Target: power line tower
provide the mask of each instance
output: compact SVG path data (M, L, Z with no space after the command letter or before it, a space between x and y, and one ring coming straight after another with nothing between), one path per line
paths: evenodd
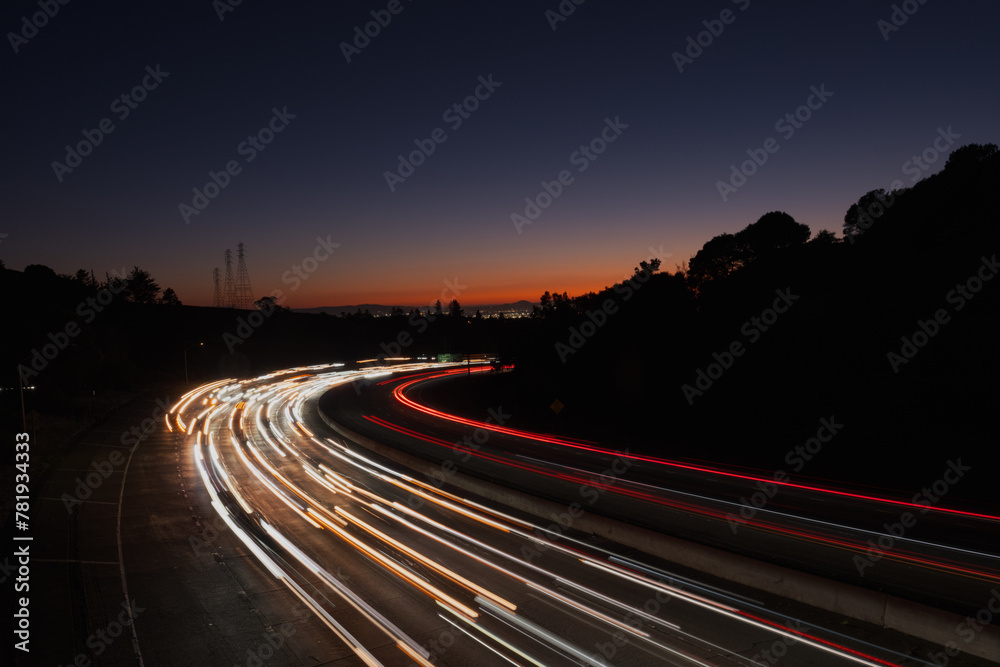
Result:
M217 267L213 269L214 295L214 307L222 307L221 275L220 269Z
M237 247L238 263L236 277L234 305L238 309L251 310L254 308L252 287L251 286L245 259L245 251L243 242L238 242Z
M226 249L224 254L225 268L225 283L223 303L224 307L231 308L235 307L235 290L233 278L232 259L232 250Z

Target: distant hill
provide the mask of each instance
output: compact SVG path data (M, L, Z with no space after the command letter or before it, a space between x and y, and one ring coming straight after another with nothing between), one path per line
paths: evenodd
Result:
M297 312L318 314L323 313L334 315L352 314L367 311L374 316L390 316L394 309L402 309L406 314L417 308L426 312L427 306L402 305L398 306L375 304L359 304L357 305L329 306L323 307L293 309ZM532 311L533 303L526 300L521 300L513 303L482 305L463 306L466 315L474 315L476 310L480 310L485 318L502 312L507 316L515 313L528 314ZM442 304L443 308L447 308L447 304Z

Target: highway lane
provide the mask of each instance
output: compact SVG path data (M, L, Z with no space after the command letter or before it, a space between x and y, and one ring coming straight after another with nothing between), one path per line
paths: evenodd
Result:
M359 378L359 372L322 368L304 368L239 383L230 380L200 388L177 404L164 422L185 437L214 507L257 560L331 631L360 664L628 664L727 665L774 664L781 658L791 664L923 664L775 612L743 597L665 572L663 563L639 563L565 536L554 541L532 520L461 497L330 435L315 413L319 395Z
M46 477L32 508L33 535L30 586L32 636L29 653L13 651L13 664L35 667L222 665L248 665L249 652L269 654L268 667L299 667L318 664L309 655L328 662L344 655L312 615L262 575L266 574L223 527L215 525L214 509L201 505L196 467L184 439L164 428L163 416L180 392L174 387L150 387L153 393L120 409L99 426L86 432ZM5 585L11 586L8 558L2 558ZM129 624L129 607L136 631L135 642Z
M993 510L951 503L940 491L959 481L965 464L943 459L941 479L928 481L927 494L914 501L913 494L855 488L769 472L737 470L702 462L673 461L564 438L548 438L517 432L496 422L505 417L500 405L476 418L450 416L424 404L420 387L449 379L425 379L441 372L376 380L355 387L361 391L338 391L329 408L351 429L424 457L451 461L460 469L567 504L577 502L596 512L660 531L859 585L888 590L900 596L963 613L974 613L1000 581L1000 526ZM607 485L592 482L603 472Z

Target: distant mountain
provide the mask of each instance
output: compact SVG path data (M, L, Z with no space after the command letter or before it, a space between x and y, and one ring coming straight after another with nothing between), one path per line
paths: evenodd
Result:
M335 315L352 314L367 311L374 316L389 316L395 308L402 309L406 314L417 308L425 312L428 306L396 306L377 304L359 304L355 305L331 306L293 309L297 312L308 313L324 313ZM534 304L526 300L521 300L513 303L499 304L463 306L466 315L472 316L479 309L485 318L503 312L506 316L530 314ZM446 310L448 304L442 304Z

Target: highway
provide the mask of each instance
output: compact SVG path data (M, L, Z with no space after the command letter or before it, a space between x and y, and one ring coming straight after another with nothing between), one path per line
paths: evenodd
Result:
M460 381L465 370L399 374L364 386L364 390L334 392L325 399L328 412L351 429L422 457L452 461L463 471L569 505L575 503L604 516L753 557L966 614L974 614L1000 582L1000 517L996 507L960 505L947 499L947 491L968 469L959 456L942 456L940 477L913 491L860 488L801 477L786 472L737 469L713 462L678 460L556 436L525 432L500 423L493 417L511 419L498 405L475 419L431 407L421 396L421 389L437 382Z
M932 663L896 649L898 643L863 640L828 623L821 624L747 594L678 571L667 564L563 528L554 533L552 524L471 497L433 479L426 479L337 436L318 415L319 397L355 394L360 381L378 387L404 407L359 414L355 417L425 447L448 447L442 478L456 465L476 461L485 476L506 480L515 464L526 479L541 475L581 497L599 498L602 508L662 506L665 494L673 499L664 511L677 512L679 504L725 525L718 499L696 496L680 484L670 492L651 470L665 463L595 450L593 444L557 439L541 448L537 434L491 430L487 443L461 447L456 431L475 437L482 426L459 417L429 413L399 386L453 370L441 365L413 364L378 373L332 366L292 369L247 381L224 380L197 388L177 402L163 420L173 437L182 439L215 512L272 580L287 589L298 605L320 621L351 664L382 665L614 665L915 665ZM809 489L783 494L808 501ZM573 508L568 507L566 525L571 527ZM989 520L962 515L961 520Z

